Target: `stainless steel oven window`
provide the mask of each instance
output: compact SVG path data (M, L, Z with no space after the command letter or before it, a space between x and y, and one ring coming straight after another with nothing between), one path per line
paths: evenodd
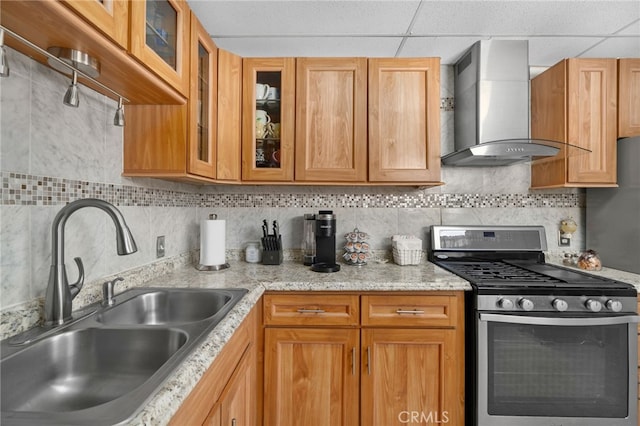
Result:
M619 426L637 426L637 385L636 381L637 339L637 316L625 316L601 318L567 318L494 314L480 314L478 325L478 426L523 425L561 425L599 426L603 424Z

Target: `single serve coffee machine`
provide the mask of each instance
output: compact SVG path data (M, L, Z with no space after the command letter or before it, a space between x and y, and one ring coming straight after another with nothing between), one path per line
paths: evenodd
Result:
M312 264L311 269L316 272L336 272L340 270L340 266L336 262L336 215L330 210L320 210L315 217L315 226L316 256L315 263Z

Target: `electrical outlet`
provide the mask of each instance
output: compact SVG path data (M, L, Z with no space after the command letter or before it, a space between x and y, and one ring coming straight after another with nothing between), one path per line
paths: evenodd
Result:
M558 231L558 243L559 247L569 247L571 242L571 240L570 238L563 235L561 231Z
M159 236L157 237L156 246L156 258L160 258L165 256L165 236Z

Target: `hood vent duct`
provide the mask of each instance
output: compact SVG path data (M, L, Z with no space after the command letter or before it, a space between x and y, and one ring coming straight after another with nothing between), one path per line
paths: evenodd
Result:
M455 152L442 157L442 164L454 166L503 166L532 160L536 158L556 155L563 144L559 142L529 139L529 84L528 40L481 40L474 44L455 65L455 85L454 89L455 101L454 117L455 125Z

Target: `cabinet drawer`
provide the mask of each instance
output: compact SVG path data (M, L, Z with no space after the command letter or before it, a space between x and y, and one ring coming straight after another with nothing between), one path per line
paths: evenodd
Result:
M446 327L456 327L458 301L456 296L440 295L401 295L396 296L388 295L371 295L362 297L362 326L423 326Z
M359 321L359 299L357 295L328 295L324 294L312 295L282 295L266 294L264 298L264 325L271 325L340 326L357 326Z

